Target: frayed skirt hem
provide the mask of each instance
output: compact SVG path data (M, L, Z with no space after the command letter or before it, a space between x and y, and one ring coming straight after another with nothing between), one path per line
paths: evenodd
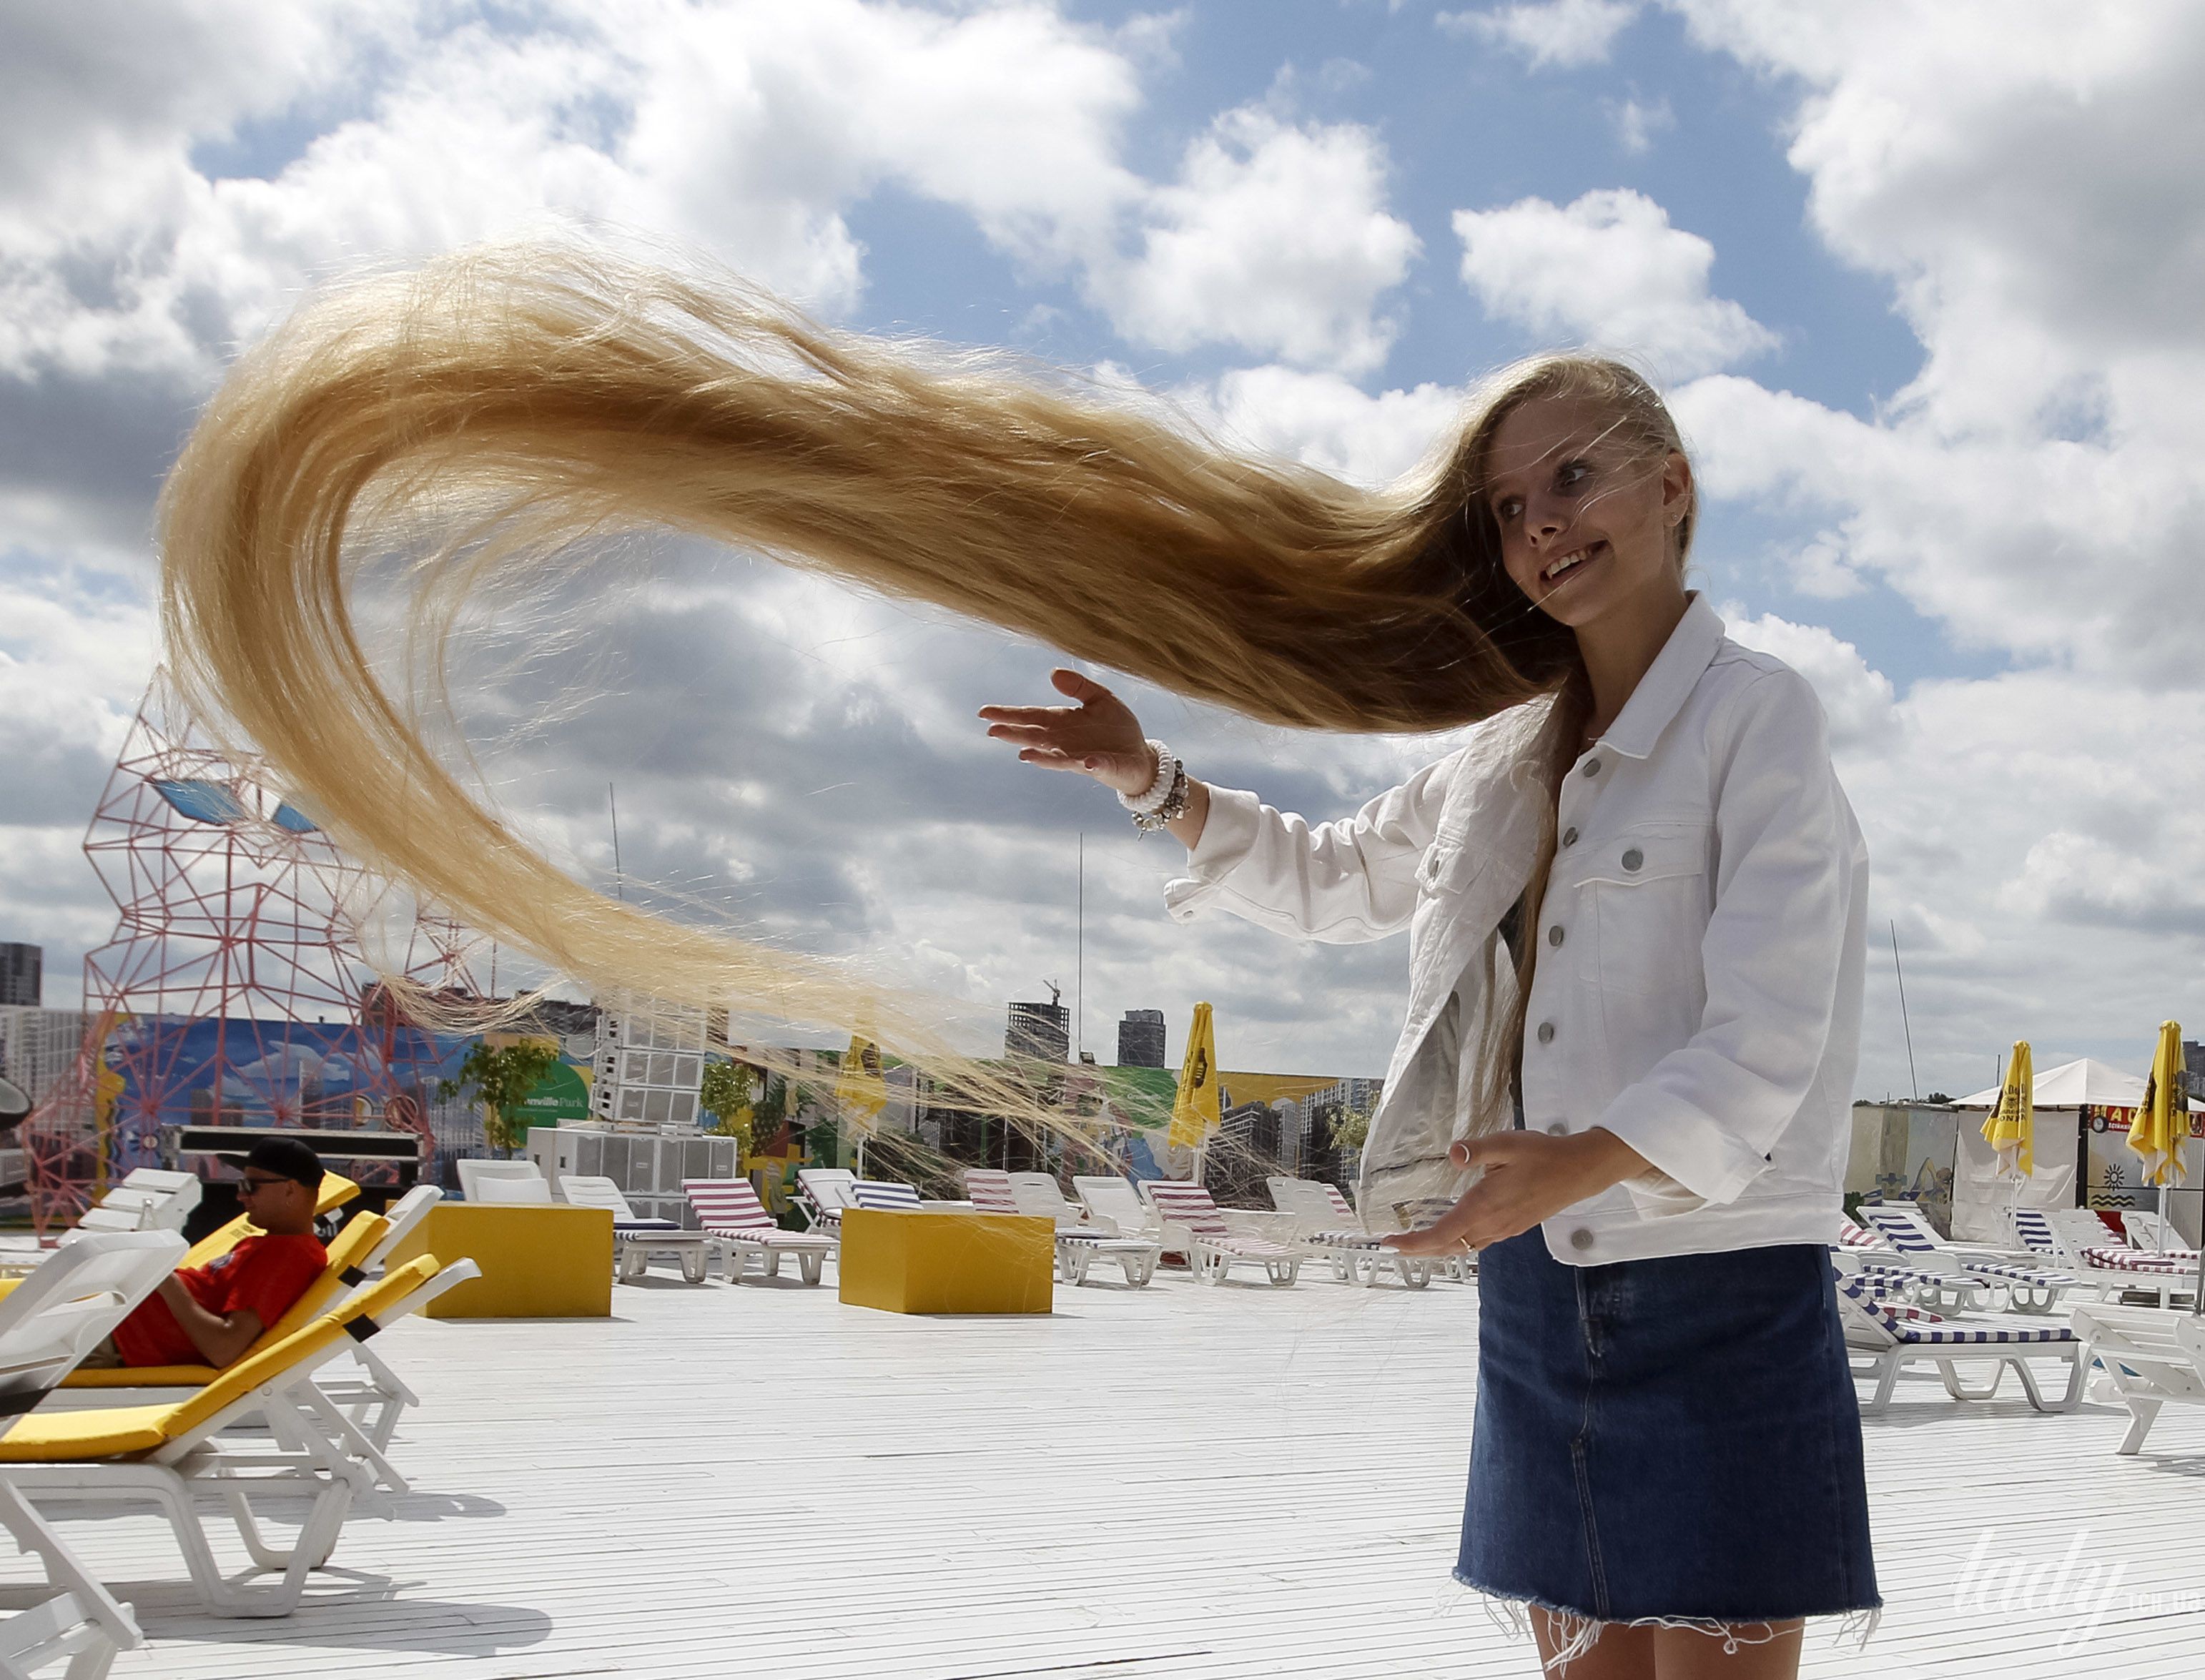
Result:
M1480 1606L1496 1625L1519 1638L1533 1638L1530 1611L1542 1612L1556 1649L1543 1668L1559 1674L1567 1664L1590 1653L1606 1626L1656 1627L1693 1630L1723 1640L1727 1656L1744 1646L1768 1642L1776 1637L1772 1624L1799 1618L1795 1613L1760 1619L1656 1616L1605 1622L1570 1606L1493 1591L1456 1571L1454 1582L1477 1595ZM1879 1625L1882 1606L1879 1604L1832 1614L1840 1615L1836 1639L1857 1638L1856 1649L1864 1648Z

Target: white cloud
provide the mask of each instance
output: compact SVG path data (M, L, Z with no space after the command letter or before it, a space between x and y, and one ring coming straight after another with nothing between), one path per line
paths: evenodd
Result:
M1230 371L1207 387L1180 393L1182 402L1228 439L1263 452L1299 460L1357 483L1375 487L1388 484L1416 466L1449 436L1465 401L1463 391L1431 383L1370 395L1338 375L1269 365Z
M2205 151L2205 114L2194 92L2205 58L2205 12L2185 5L2018 9L1976 3L1822 11L1740 0L1677 0L1699 40L1803 86L1789 156L1808 180L1813 227L1844 259L1885 277L1925 350L1921 374L1881 413L1864 419L1732 377L1710 381L1679 398L1715 476L1756 502L1816 511L1841 544L1849 569L1880 579L1962 642L2102 672L2137 669L2157 684L2195 683L2195 534L2205 513L2205 416L2194 395L2205 377L2205 322L2194 307L2205 263L2205 182L2189 161Z
M1456 211L1453 226L1464 247L1459 273L1489 313L1550 338L1574 338L1649 358L1666 378L1684 378L1725 366L1772 348L1777 339L1735 302L1709 295L1709 282L1715 252L1706 239L1673 226L1663 207L1631 189L1590 191L1565 207L1533 197L1492 211Z
M1410 226L1386 211L1385 152L1373 133L1353 124L1297 127L1257 108L1227 112L1189 149L1180 182L1153 194L1141 255L1122 272L1098 278L1096 289L1122 330L1168 350L1184 351L1203 342L1227 341L1299 364L1362 372L1383 362L1394 328L1377 312L1382 298L1404 279L1420 245Z
M1640 157L1651 150L1655 136L1674 128L1676 117L1666 97L1646 102L1633 97L1602 104L1614 130L1619 145L1628 154Z
M1524 0L1487 10L1437 14L1435 22L1447 33L1479 38L1521 53L1537 67L1572 68L1608 62L1617 36L1634 20L1641 9L1638 0Z

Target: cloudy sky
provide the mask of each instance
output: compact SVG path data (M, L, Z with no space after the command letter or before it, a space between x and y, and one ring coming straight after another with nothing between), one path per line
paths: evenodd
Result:
M1889 942L1898 929L1921 1089L1982 1087L2007 1042L2031 1038L2039 1067L2086 1053L2141 1071L2162 1017L2205 1028L2205 618L2191 543L2204 525L2205 9L2184 2L1637 0L1209 0L1168 10L1090 0L896 4L846 0L79 0L0 5L0 932L45 944L53 1002L114 919L80 851L85 821L155 659L150 510L164 467L230 353L318 279L547 226L710 255L850 325L992 345L1135 378L1246 441L1375 483L1413 462L1477 373L1528 349L1580 342L1631 351L1661 374L1710 492L1697 579L1743 639L1793 662L1816 683L1875 857L1875 941L1861 1092L1910 1088ZM576 870L609 878L605 784L617 781L627 875L810 950L877 953L990 1019L1004 1000L1074 985L1076 856L1085 833L1085 1043L1110 1060L1122 1009L1166 1009L1174 1057L1192 1001L1211 999L1226 1065L1370 1075L1382 1069L1402 1000L1404 946L1299 948L1224 922L1177 929L1160 914L1166 843L1137 841L1107 794L1008 763L970 720L978 704L1041 695L1049 653L733 559L667 552L603 585L558 719L492 752L501 795ZM1143 717L1208 776L1318 816L1344 811L1436 751L1433 742L1299 739L1148 695Z

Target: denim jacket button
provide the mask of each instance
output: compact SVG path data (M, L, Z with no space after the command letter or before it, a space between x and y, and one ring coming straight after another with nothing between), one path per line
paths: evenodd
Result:
M1580 1227L1572 1231L1568 1240L1572 1248L1581 1251L1588 1250L1594 1245L1595 1235L1589 1228Z

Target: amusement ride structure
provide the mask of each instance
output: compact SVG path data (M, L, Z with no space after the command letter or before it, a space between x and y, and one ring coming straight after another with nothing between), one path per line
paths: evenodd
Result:
M411 1025L360 950L360 913L381 887L271 786L265 764L212 745L163 670L155 674L90 822L84 848L120 915L114 935L85 959L86 1039L74 1066L21 1125L28 1193L39 1228L68 1221L114 1178L160 1161L163 1126L210 1124L414 1131L428 1167L435 1147L425 1116L437 1054L435 1040ZM445 994L468 994L465 935L446 918L409 915L401 961L388 965Z

